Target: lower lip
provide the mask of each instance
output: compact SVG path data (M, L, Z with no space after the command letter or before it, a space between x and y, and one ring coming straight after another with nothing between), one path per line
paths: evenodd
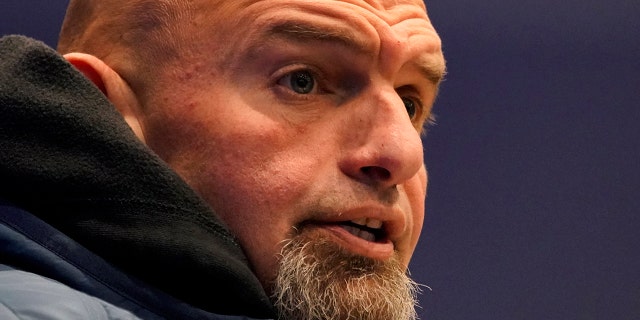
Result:
M345 249L355 254L379 260L386 260L392 257L394 253L394 245L390 240L386 240L379 242L371 242L353 235L338 225L324 225L317 228L326 231L331 237L335 239L336 243Z

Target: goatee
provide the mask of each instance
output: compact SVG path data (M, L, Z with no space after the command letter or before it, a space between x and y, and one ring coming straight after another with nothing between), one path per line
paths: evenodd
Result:
M408 277L404 269L397 260L381 261L355 255L341 248L336 244L319 237L311 235L297 234L283 246L278 274L272 288L272 299L281 320L417 320L415 309L417 305L416 296L419 290L418 285Z

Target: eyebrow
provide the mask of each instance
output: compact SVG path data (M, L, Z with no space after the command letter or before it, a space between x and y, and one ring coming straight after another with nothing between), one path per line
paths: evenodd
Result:
M437 85L442 82L445 77L447 73L446 66L432 63L425 59L419 59L421 60L415 63L420 73L426 78L433 83Z
M322 27L299 21L285 21L273 25L267 29L266 34L267 37L283 38L291 41L304 43L310 41L314 41L336 43L361 53L371 54L371 46L358 38L348 31L340 28L335 28L322 26Z

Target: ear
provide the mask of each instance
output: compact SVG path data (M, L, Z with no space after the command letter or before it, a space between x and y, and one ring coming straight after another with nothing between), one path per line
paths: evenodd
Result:
M76 68L98 88L118 110L139 139L145 142L144 136L141 124L140 111L140 105L137 97L131 89L127 82L121 78L119 74L97 57L88 54L78 53L68 53L63 57Z

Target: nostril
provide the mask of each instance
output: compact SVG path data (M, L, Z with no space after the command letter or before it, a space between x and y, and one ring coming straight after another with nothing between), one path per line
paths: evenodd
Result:
M375 181L386 181L390 179L391 175L390 171L382 167L374 166L366 166L368 167L363 167L360 169L361 171L366 177Z

